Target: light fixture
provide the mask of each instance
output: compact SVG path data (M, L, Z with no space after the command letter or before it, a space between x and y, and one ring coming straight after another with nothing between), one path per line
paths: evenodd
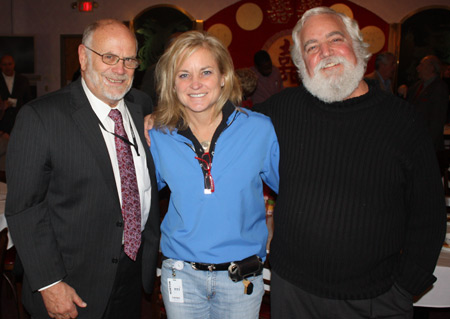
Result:
M98 8L98 3L94 1L75 1L77 2L73 2L71 6L72 6L73 9L79 8L77 9L81 12L91 12L94 8Z

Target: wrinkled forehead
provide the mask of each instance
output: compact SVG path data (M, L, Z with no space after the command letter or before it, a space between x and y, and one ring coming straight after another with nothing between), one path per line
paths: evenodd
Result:
M116 24L108 24L100 27L95 31L93 35L92 42L96 45L98 50L102 49L105 50L109 50L114 47L119 47L123 49L127 49L131 51L130 54L134 54L137 50L136 43L136 39L128 28L122 25Z
M341 34L342 36L349 37L346 27L344 23L338 16L330 14L320 14L309 17L305 22L301 31L299 35L300 41L304 47L306 42L311 41L317 41L328 38L336 34Z

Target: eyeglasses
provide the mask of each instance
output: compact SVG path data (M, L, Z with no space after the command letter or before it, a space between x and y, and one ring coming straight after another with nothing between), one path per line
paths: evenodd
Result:
M215 188L214 186L214 182L213 178L211 174L211 165L212 167L211 158L211 157L208 151L208 153L204 153L201 158L199 157L194 157L201 162L201 166L204 172L204 192L205 194L209 194L214 193Z
M125 68L134 69L138 68L140 63L138 59L134 58L120 58L119 56L112 54L109 53L105 54L101 54L90 48L86 46L84 46L88 49L98 55L101 56L103 63L110 65L115 65L121 60L125 61L124 62L124 66Z

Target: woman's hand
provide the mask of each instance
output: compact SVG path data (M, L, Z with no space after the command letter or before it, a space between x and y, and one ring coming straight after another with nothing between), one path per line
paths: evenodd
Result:
M154 119L152 114L150 114L144 117L144 130L145 138L149 147L150 147L151 143L148 131L152 129L154 124Z

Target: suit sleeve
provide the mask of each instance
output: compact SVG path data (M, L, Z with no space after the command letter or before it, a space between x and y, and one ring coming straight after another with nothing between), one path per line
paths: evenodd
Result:
M23 107L18 117L9 143L6 169L8 184L8 191L6 205L6 216L9 229L33 291L37 290L65 277L66 273L52 228L52 224L46 196L52 171L51 159L49 155L49 145L50 137L35 109L28 105Z

